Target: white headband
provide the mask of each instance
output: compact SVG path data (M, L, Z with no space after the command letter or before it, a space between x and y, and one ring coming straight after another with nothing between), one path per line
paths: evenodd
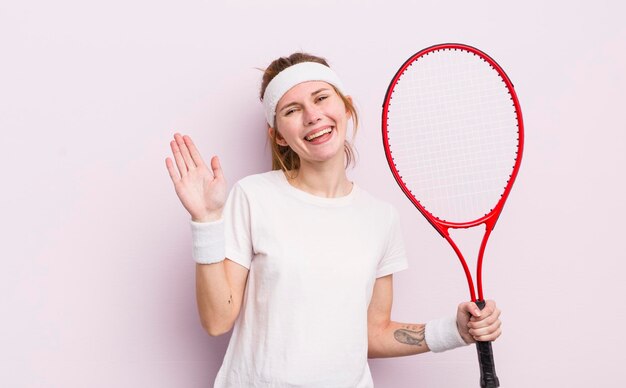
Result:
M309 81L324 81L334 86L341 91L343 86L339 78L335 72L327 66L314 62L303 62L289 67L279 73L269 82L264 93L263 99L263 103L266 119L269 125L273 128L277 104L280 99L285 93L298 84Z

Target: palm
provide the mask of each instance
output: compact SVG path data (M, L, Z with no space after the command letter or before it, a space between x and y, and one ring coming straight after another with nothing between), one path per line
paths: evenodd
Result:
M170 143L176 164L177 170L170 158L166 158L166 165L178 196L185 208L190 214L194 220L206 220L210 218L215 218L215 214L220 214L226 200L227 193L225 180L217 157L213 157L211 161L211 169L206 165L190 137L175 134L175 140Z

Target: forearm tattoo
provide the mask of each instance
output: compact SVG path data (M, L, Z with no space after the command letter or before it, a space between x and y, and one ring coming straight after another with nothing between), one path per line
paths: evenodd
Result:
M425 325L406 325L399 329L394 332L394 337L398 342L410 345L420 346L424 343L425 339Z

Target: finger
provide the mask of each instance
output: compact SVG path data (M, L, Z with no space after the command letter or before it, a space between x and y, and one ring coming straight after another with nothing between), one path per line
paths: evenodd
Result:
M166 163L166 167L169 173L169 175L175 185L180 179L180 177L176 174L176 170L174 167L172 160L168 157L165 161Z
M216 155L211 160L211 166L213 173L214 177L222 179L223 177L223 173L219 159Z
M196 166L200 167L205 165L204 161L199 152L197 148L190 137L186 135L182 137L184 138L183 139L188 148L190 155L194 162Z
M499 328L494 329L494 330L487 333L482 334L478 335L472 335L471 338L475 341L493 341L498 338L501 334L503 329Z
M185 177L187 174L188 170L183 158L179 147L176 141L173 139L170 143L176 164L178 168L181 177Z
M482 313L482 316L478 318L473 318L475 317L470 318L470 322L468 326L470 325L476 328L489 326L497 320L499 319L501 312L500 310L496 308L495 311L486 311L487 309L485 308Z
M461 310L470 315L472 319L476 317L480 317L482 314L481 310L478 307L474 302L465 302L460 305Z
M189 152L189 150L183 138L179 133L175 134L175 138L178 146L179 146L182 156L189 171L190 170L195 169L196 165L193 160Z
M502 328L503 327L499 326L492 330L485 332L478 333L472 334L472 338L477 341L495 341L502 333Z
M472 321L479 321L485 319L487 319L493 312L497 310L497 308L494 301L486 301L486 303L485 307L481 310L480 315L481 316L475 316L469 319Z
M495 321L489 325L478 327L474 327L469 329L468 331L473 335L484 335L490 333L494 331L499 327L500 327L502 323L500 320Z
M485 322L480 322L481 326L477 326L480 324L472 323L468 324L468 332L472 335L484 335L490 333L494 331L502 325L502 323L499 319L495 319L494 321L486 325Z

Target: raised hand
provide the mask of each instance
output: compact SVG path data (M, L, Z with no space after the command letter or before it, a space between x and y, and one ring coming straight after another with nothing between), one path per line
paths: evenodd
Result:
M206 222L218 220L221 216L227 195L227 186L217 155L211 159L211 169L206 165L192 140L189 136L176 133L170 144L176 164L176 168L171 158L166 158L166 166L175 188L176 193L184 207L190 214L193 221L200 222Z

